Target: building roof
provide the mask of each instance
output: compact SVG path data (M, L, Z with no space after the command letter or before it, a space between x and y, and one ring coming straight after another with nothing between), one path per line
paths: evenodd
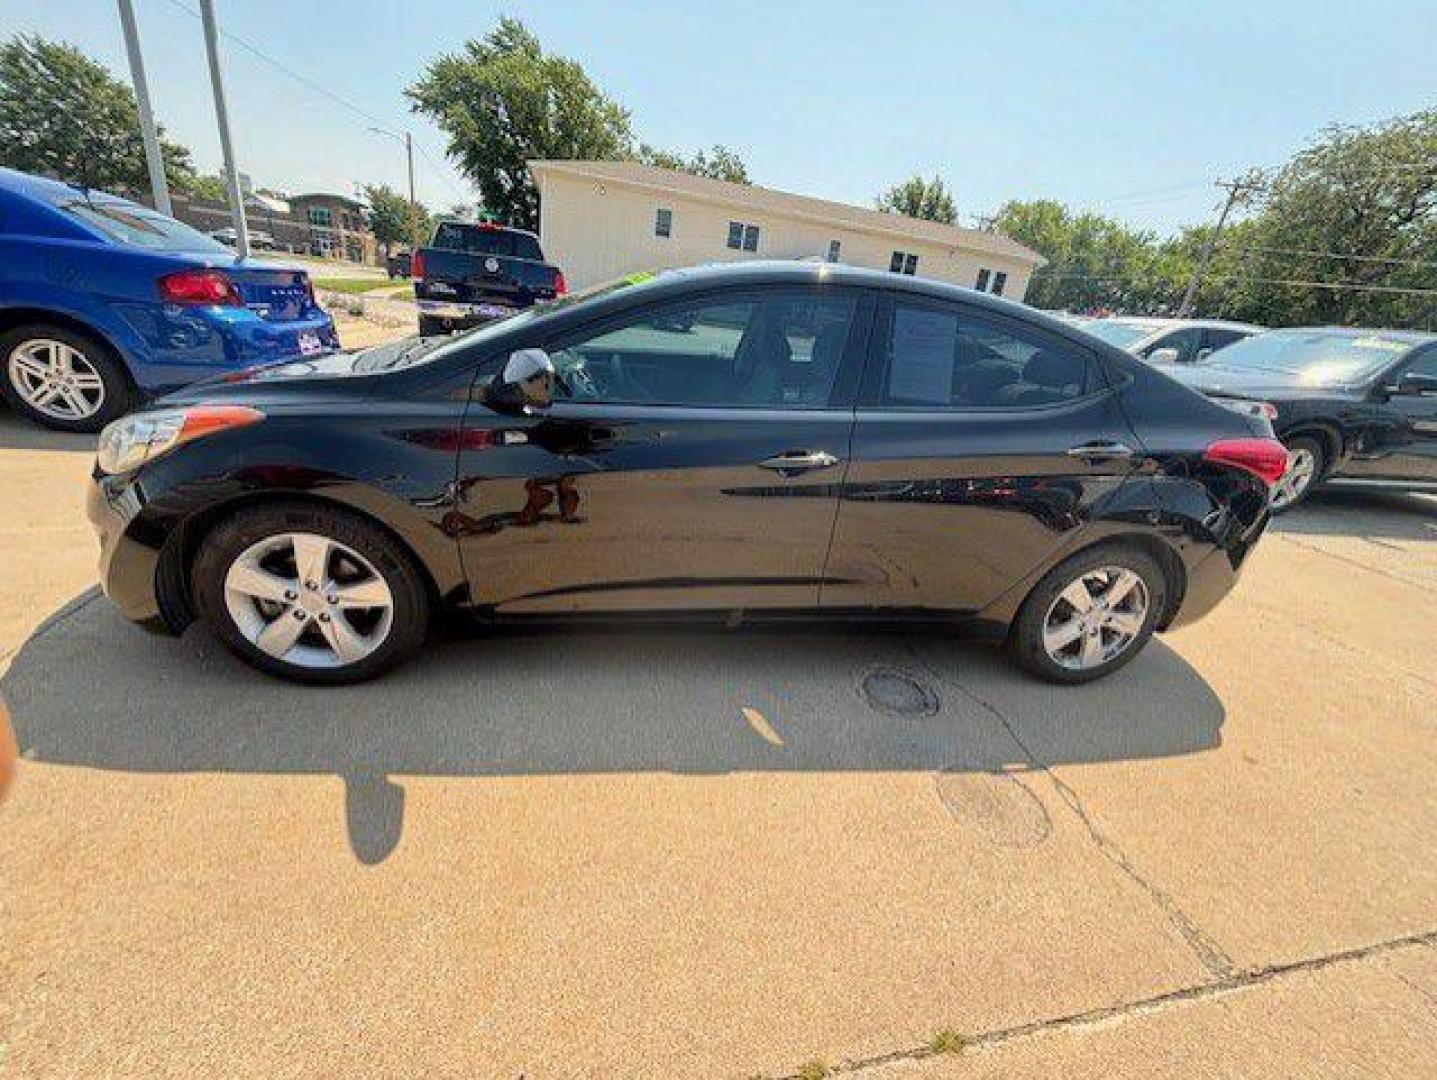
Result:
M704 201L757 209L785 217L805 219L865 232L911 237L931 243L998 255L1040 266L1045 260L1026 246L998 233L969 229L766 188L713 179L680 171L632 161L536 160L527 163L536 177L546 171L668 192Z
M324 192L311 192L309 193L295 194L288 197L290 203L294 203L315 200L322 200L342 203L352 209L359 210L364 209L364 204L356 199L341 194Z

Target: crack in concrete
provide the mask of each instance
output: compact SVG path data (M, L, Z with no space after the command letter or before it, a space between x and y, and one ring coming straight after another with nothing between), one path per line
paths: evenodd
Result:
M1221 979L1141 999L1092 1009L1059 1017L1033 1021L964 1037L964 1049L999 1047L1012 1042L1058 1032L1088 1028L1109 1022L1147 1015L1172 1007L1241 992L1281 978L1350 963L1360 963L1375 957L1402 950L1437 946L1437 930L1429 930L1329 954L1239 971ZM929 1046L919 1046L843 1062L829 1069L829 1075L855 1074L879 1067L906 1062L916 1062L943 1054ZM786 1072L776 1080L800 1080L802 1074Z
M1375 567L1358 560L1328 550L1317 545L1297 540L1292 534L1280 533L1273 534L1279 539L1292 544L1300 549L1332 559L1424 592L1437 595L1437 589L1421 581Z
M1216 942L1191 920L1172 897L1142 873L1118 844L1101 829L1089 813L1077 792L1058 775L1048 763L1040 760L1019 736L1013 725L1001 710L957 681L952 679L955 688L996 718L1025 757L1048 777L1063 800L1075 814L1100 852L1130 879L1148 894L1189 946L1205 969L1216 978L1230 977L1237 971L1236 966Z

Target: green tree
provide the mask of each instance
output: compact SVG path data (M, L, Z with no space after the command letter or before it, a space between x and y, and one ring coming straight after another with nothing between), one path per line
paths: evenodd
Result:
M1075 213L1054 200L1011 201L999 209L993 228L1038 252L1048 261L1033 274L1025 300L1036 307L1082 311L1157 311L1170 287L1163 277L1155 238L1149 233L1133 230L1113 219L1089 212Z
M514 225L534 229L538 223L538 193L525 164L532 159L618 159L628 156L632 144L628 113L598 89L576 61L543 52L538 40L519 20L506 16L480 41L469 40L459 53L441 55L406 92L414 110L430 117L448 136L447 153L481 192L485 207Z
M228 203L228 190L226 181L223 177L217 174L198 173L186 180L183 187L186 192L193 197L213 201Z
M1233 313L1270 325L1322 323L1380 326L1437 327L1437 295L1385 291L1408 289L1437 291L1437 108L1364 128L1333 126L1278 171L1247 228L1224 237L1221 248L1227 271L1239 280L1230 283L1227 304ZM1323 282L1323 286L1280 282Z
M715 144L710 151L699 150L690 158L685 158L680 154L661 150L642 143L634 157L638 161L714 179L743 184L751 184L745 165L736 153L719 144Z
M953 225L957 217L955 204L943 181L936 174L931 180L915 175L902 183L891 188L876 199L877 208L884 211Z
M409 246L413 235L419 235L421 243L425 243L432 229L432 215L421 205L411 204L407 198L388 185L380 184L359 185L359 194L369 207L368 217L371 229L387 256L395 245Z
M51 176L88 187L114 189L128 193L148 192L149 182L136 104L131 88L74 46L30 35L15 35L0 46L0 165ZM161 144L169 183L182 189L194 173L187 148L162 139Z

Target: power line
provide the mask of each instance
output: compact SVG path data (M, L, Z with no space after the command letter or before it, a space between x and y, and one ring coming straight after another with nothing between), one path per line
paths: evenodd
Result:
M220 28L220 32L224 37L281 73L337 104L367 122L365 126L376 125L388 134L396 135L389 122L378 117L314 80L294 70L246 39L224 28ZM414 140L413 144L434 171L437 177L462 199L470 197L455 184L429 154L421 142ZM168 0L171 5L195 18L200 18L199 13L181 0Z
M1373 285L1350 282L1328 282L1302 279L1251 277L1239 275L1209 275L1207 280L1329 289L1337 291L1353 291L1416 295L1437 295L1437 288L1406 287ZM1141 279L1131 276L1110 276L1079 274L1048 275L1048 280L1076 280L1136 284L1141 283Z
M1361 254L1250 245L1246 245L1233 249L1235 253L1258 252L1320 258L1324 258L1429 268L1437 268L1437 261L1363 255Z

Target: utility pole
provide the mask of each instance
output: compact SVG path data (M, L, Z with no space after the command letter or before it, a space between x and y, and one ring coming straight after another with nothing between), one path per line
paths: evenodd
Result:
M415 191L412 135L406 130L404 138L407 160L409 199L410 205L409 212L411 245L410 249L411 259L420 246L419 227L419 209L416 198Z
M218 32L214 9L214 0L200 0L202 19L216 113L232 215L236 234L236 249L238 257L245 258L250 254L250 244L242 191L234 154L217 43Z
M162 214L173 216L168 189L163 157L150 101L132 0L117 0L139 117L154 206Z
M1219 239L1231 212L1240 202L1245 202L1249 196L1263 187L1261 171L1253 170L1243 177L1230 181L1218 181L1216 186L1227 189L1228 195L1214 229L1206 239L1196 267L1180 304L1177 314L1178 319L1190 316L1202 279L1207 270Z

